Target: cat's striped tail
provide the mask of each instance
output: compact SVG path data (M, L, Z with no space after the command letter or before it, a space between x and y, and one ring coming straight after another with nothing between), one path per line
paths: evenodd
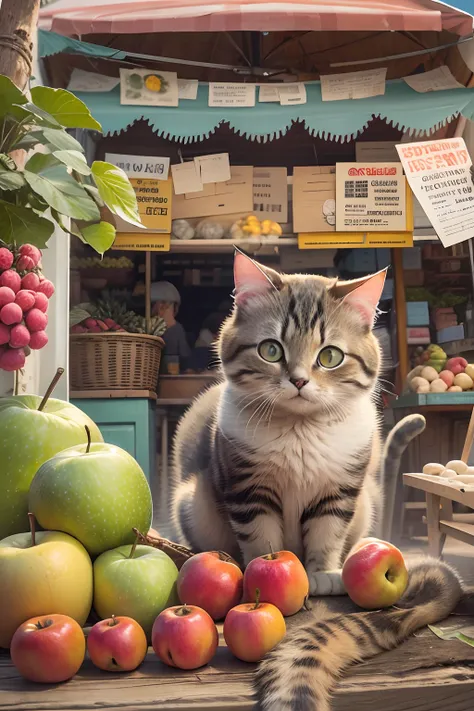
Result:
M258 711L328 711L330 707L329 696L338 678L346 668L352 664L372 657L383 651L394 648L419 628L441 621L453 611L463 595L462 583L455 571L446 564L431 558L425 558L410 566L408 586L397 607L381 611L331 615L322 604L308 615L308 622L290 632L280 645L263 660L256 674L255 683Z

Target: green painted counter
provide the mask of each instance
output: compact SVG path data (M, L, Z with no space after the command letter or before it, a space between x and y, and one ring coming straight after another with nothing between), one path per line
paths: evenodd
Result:
M105 442L119 446L128 452L137 460L144 472L149 483L155 471L156 453L156 410L155 403L152 399L146 398L75 398L72 392L71 402L85 413L98 425Z

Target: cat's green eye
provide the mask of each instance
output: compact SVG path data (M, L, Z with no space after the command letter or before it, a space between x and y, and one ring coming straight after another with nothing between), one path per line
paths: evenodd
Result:
M266 361L272 363L276 363L282 360L284 355L283 347L277 341L273 340L266 340L261 342L258 346L257 351L261 358Z
M337 347L332 346L328 346L323 348L318 355L317 364L327 369L332 369L338 367L344 361L345 355L341 349Z

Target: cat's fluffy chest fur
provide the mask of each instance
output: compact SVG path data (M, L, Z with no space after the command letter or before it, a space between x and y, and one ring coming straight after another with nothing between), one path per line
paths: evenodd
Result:
M267 486L278 492L282 506L283 547L302 557L304 552L301 524L301 516L310 502L330 497L342 487L358 485L348 464L352 461L357 462L361 451L373 448L374 437L378 437L378 424L376 410L370 398L356 400L350 411L346 410L343 422L329 416L307 417L273 416L268 420L264 417L258 423L258 415L252 416L240 407L238 398L231 388L225 388L222 393L218 415L218 426L224 437L251 447L252 460L255 464L253 484Z

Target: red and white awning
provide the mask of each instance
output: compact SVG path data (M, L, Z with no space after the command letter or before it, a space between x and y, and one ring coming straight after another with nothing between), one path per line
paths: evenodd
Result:
M431 0L292 0L284 2L269 0L184 0L58 0L40 10L39 28L66 35L107 34L133 34L167 32L260 31L439 31L446 30L461 36L471 34L473 29L473 17L442 2Z

